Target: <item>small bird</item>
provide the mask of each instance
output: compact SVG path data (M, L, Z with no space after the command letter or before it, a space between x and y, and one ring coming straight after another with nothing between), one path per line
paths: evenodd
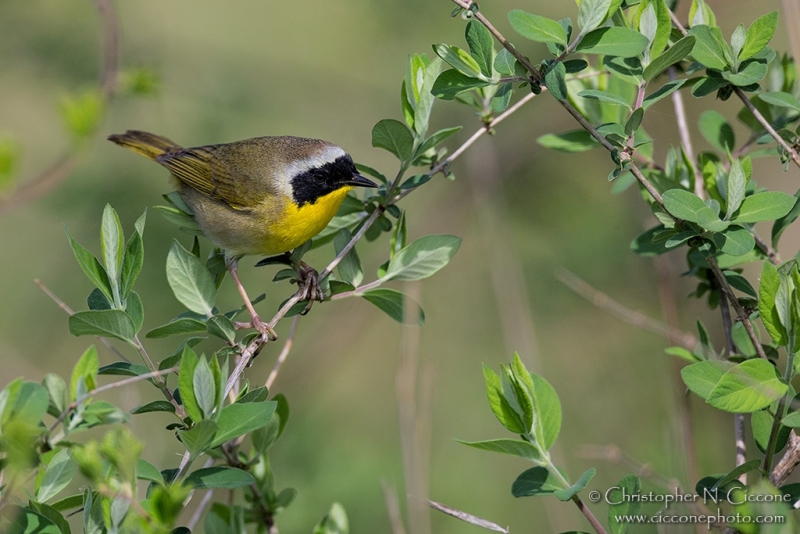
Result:
M125 133L108 136L109 140L159 163L170 171L179 194L189 208L206 237L225 252L226 265L251 316L253 327L273 339L277 337L270 325L259 318L239 278L237 270L238 260L245 255L253 254L273 256L287 252L301 245L324 229L336 213L346 194L355 187L378 187L375 183L359 174L351 157L339 147L323 140L287 136L261 137L223 144L184 148L167 138L142 131L130 130ZM303 275L310 277L306 290L310 299L314 299L318 290L313 269L305 266Z

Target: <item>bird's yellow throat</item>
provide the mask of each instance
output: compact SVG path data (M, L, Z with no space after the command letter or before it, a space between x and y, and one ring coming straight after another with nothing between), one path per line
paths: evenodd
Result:
M285 202L283 213L279 220L274 222L271 232L275 238L286 244L286 249L292 249L302 244L323 230L337 212L344 198L353 187L345 186L319 198L313 203L307 203L299 207L294 201Z

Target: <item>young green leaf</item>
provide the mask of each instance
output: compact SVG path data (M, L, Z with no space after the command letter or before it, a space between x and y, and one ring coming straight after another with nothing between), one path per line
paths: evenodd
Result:
M353 247L344 257L338 266L338 271L342 280L356 287L360 284L363 279L363 268L355 247ZM334 240L334 247L337 255L342 251L352 238L351 231L347 228L341 228Z
M643 76L644 80L648 82L666 70L671 66L683 60L686 56L690 54L695 44L695 38L692 34L687 36L679 40L662 54L656 58L644 69Z
M553 97L560 101L565 101L567 98L566 69L563 62L558 62L546 71L544 78L545 84Z
M477 20L473 19L467 23L465 31L465 36L472 57L480 67L480 71L486 78L492 78L493 50L493 39L491 34L487 28Z
M198 404L194 390L194 374L199 362L197 355L189 346L184 345L180 361L180 367L178 379L178 383L180 396L187 413L195 422L199 422L203 420L203 412Z
M460 247L461 239L455 236L445 235L431 235L417 239L394 256L390 262L386 274L382 277L385 281L394 280L400 280L407 281L427 278L445 266Z
M664 204L669 213L676 217L687 221L696 223L708 230L718 232L725 230L729 224L725 221L721 221L716 213L703 202L704 201L692 193L681 189L673 189L663 193L663 198Z
M68 318L69 331L74 336L91 335L113 337L133 344L136 332L134 324L131 318L124 311L118 310L97 310L76 312Z
M755 241L753 236L750 231L738 225L732 225L720 233L714 233L712 238L716 246L720 248L724 253L733 256L743 256L747 254L755 248Z
M732 162L727 182L726 193L726 219L729 219L731 215L739 209L745 196L745 191L747 183L747 178L740 161L737 157Z
M775 221L771 233L772 244L773 248L777 248L778 242L784 230L795 221L800 214L800 201L796 200L794 206L786 215ZM800 191L794 194L796 199L800 199Z
M589 99L595 100L619 106L623 106L629 109L631 108L630 102L626 97L613 92L608 91L589 89L591 90L584 90L579 92L577 96Z
M581 475L577 482L568 488L555 491L553 495L563 502L569 501L572 497L585 488L591 479L596 475L596 468L590 468Z
M777 191L765 191L745 198L737 213L732 219L739 223L752 223L778 219L787 215L793 208L796 200L793 196Z
M74 239L65 228L66 233L72 250L79 265L85 274L89 279L103 294L109 301L113 300L111 285L106 271L94 255Z
M120 294L119 285L122 263L124 252L124 237L122 227L118 216L115 210L107 203L102 216L101 233L101 248L105 266L112 289L113 301L119 306Z
M689 79L676 79L678 80L673 80L666 83L661 87L646 97L643 101L642 107L646 110L651 106L660 100L670 95L675 91L683 87L683 86Z
M250 473L237 468L218 466L205 468L199 469L189 474L184 481L184 485L197 489L233 489L257 483L255 479Z
M744 43L741 50L738 55L740 60L745 60L754 56L763 50L770 41L776 29L778 20L778 12L774 11L755 20L747 30Z
M495 70L501 75L510 76L515 75L515 68L516 58L504 48L499 51L495 57L493 65Z
M217 291L213 276L203 262L188 251L176 240L169 251L166 264L167 280L177 300L193 312L211 317Z
M537 143L544 147L569 153L574 153L587 151L600 146L591 136L587 131L581 129L557 134L545 134L537 139Z
M703 399L707 399L716 385L722 377L729 369L733 367L733 363L717 360L700 362L684 367L681 371L681 376L684 382L689 389Z
M693 58L704 66L708 68L722 71L730 67L730 60L727 54L727 45L723 40L721 32L719 28L702 24L693 26L688 34L695 36L696 41L691 54Z
M765 61L750 60L741 64L738 72L734 73L728 71L722 72L722 76L733 85L742 87L746 87L759 82L766 76L768 68Z
M577 22L580 29L580 34L583 35L596 28L603 23L607 16L611 5L611 0L583 0L580 4L577 18Z
M36 494L36 500L42 503L46 502L57 494L68 485L77 473L78 468L77 464L72 458L70 449L65 448L58 451L47 466L41 483Z
M512 485L512 495L517 498L521 497L541 495L552 495L557 491L565 489L564 484L546 468L542 466L536 466L526 470L518 476Z
M728 370L720 379L714 387L706 400L711 405L719 409L734 413L751 413L765 408L780 398L786 393L788 386L782 379L774 365L767 361L760 359L751 359L743 362Z
M412 153L414 141L413 135L403 123L393 119L383 119L374 126L372 132L372 146L385 149L395 155L402 162L409 160Z
M205 332L207 329L207 325L205 322L191 318L178 318L166 324L149 331L146 335L146 338L153 339L167 337L171 335L192 333L199 332Z
M138 232L134 232L127 244L120 274L120 288L121 298L124 299L129 295L138 276L143 266L144 252L142 237Z
M212 448L243 435L247 434L265 426L269 423L275 412L277 404L274 400L265 402L234 403L222 408L218 422L218 429L211 444Z
M608 513L608 523L610 528L611 534L626 534L631 523L621 520L625 517L634 516L640 512L641 506L641 501L637 499L624 498L627 496L640 495L641 491L641 482L638 476L630 474L626 476L610 490L608 501L610 503Z
M469 442L458 440L461 443L474 448L494 452L512 455L524 458L534 462L541 462L543 459L539 451L532 445L526 441L507 439L497 439L492 440L473 442Z
M567 37L566 32L563 27L557 21L544 17L525 12L521 10L517 9L509 12L508 17L510 23L512 27L517 33L526 38L537 42L548 43L554 43L567 46Z
M170 402L163 400L156 400L134 408L129 412L133 415L154 412L160 412L175 413L176 411L175 406Z
M788 345L788 335L786 329L781 321L776 304L778 294L781 284L780 276L776 268L768 261L764 261L762 267L761 277L759 289L759 315L767 331L777 345L784 346Z
M439 74L430 92L438 98L445 100L453 100L460 94L467 91L489 85L489 82L480 79L467 76L454 69L450 69ZM373 139L373 146L375 146Z
M488 366L484 365L483 367L487 396L490 407L498 420L506 429L516 434L523 434L529 431L521 415L511 405L508 401L504 393L500 377Z
M434 52L447 63L455 69L466 76L483 79L484 75L481 70L481 66L477 62L469 53L457 47L441 43L433 45Z
M758 95L757 97L771 105L790 109L795 112L800 112L800 101L792 94L785 92L765 92Z
M205 357L201 357L198 361L193 373L192 384L192 390L194 393L197 404L201 411L204 419L211 419L212 413L216 405L216 387L211 370Z
M401 323L405 322L405 314L404 310L406 301L408 301L416 313L412 314L411 324L415 323L421 326L424 322L425 318L422 308L414 301L406 297L400 292L392 289L384 288L367 290L359 295L376 306L383 311L393 319ZM413 317L417 317L415 321Z
M634 57L642 53L649 44L648 38L631 28L616 27L605 27L596 29L586 34L577 46L575 51L590 54L598 54L623 57Z

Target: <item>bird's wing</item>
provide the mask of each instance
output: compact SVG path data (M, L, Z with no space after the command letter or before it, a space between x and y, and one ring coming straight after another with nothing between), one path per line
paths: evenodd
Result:
M252 200L247 193L243 194L243 186L251 180L247 177L242 175L215 156L218 146L188 148L176 152L163 154L157 158L158 162L169 170L181 182L208 197L217 200L223 201L235 209L244 209L253 206Z

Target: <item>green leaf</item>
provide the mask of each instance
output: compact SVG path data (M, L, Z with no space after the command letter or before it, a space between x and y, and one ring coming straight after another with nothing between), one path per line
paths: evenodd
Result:
M688 388L704 400L708 398L714 388L722 377L734 365L724 361L714 360L700 362L684 367L681 371L681 377Z
M78 397L78 385L80 380L83 379L84 386L89 392L97 387L96 379L99 369L99 359L98 354L94 345L91 345L83 354L75 365L72 372L70 384L70 399L75 402Z
M193 421L198 422L203 419L203 414L197 402L194 390L194 372L199 362L196 354L189 346L184 345L181 356L178 383L180 396L187 413Z
M567 91L566 76L566 68L562 62L558 62L545 73L544 81L546 86L555 99L561 101L565 101L568 95Z
M586 90L579 92L577 96L585 98L609 103L614 105L623 106L629 109L631 108L630 102L624 96L607 91L590 89L592 90Z
M584 0L580 3L577 20L581 35L583 35L596 28L603 23L607 16L611 5L611 0Z
M692 193L681 189L674 189L666 191L663 195L664 204L669 213L680 219L696 223L708 230L717 232L725 230L729 223L720 220L716 213L703 202L704 201Z
M355 247L353 247L344 257L338 266L338 271L342 280L357 287L363 279L363 268ZM337 255L342 251L352 238L352 234L348 228L341 228L334 239L334 248Z
M489 82L480 79L467 76L454 69L450 69L439 74L430 92L438 98L445 100L452 100L457 96L463 92L489 85Z
M521 416L509 403L504 394L500 378L493 370L484 364L483 367L487 396L490 407L498 420L506 429L516 434L523 434L529 431Z
M176 240L169 251L166 264L167 280L177 300L193 312L211 317L216 296L217 288L212 274L201 260L189 252Z
M733 151L735 144L735 136L732 128L723 115L714 110L706 110L699 116L699 129L704 138L713 146L724 153Z
M82 141L96 131L101 121L105 111L105 100L98 87L83 91L79 94L63 96L59 106L62 117L71 135L77 140Z
M211 370L205 357L200 357L193 373L192 382L192 388L198 406L202 412L204 418L210 419L213 411L216 405L216 385Z
M692 35L688 35L679 40L663 53L656 58L644 69L643 76L644 80L648 82L666 70L671 66L683 60L686 56L690 54L695 44L695 37Z
M631 58L624 58L612 56L604 56L602 60L602 64L614 77L628 84L635 85L641 84L643 71L641 60L635 57Z
M575 495L586 487L589 482L596 474L596 468L591 468L584 472L576 483L568 488L555 491L553 495L563 502L569 501Z
M150 331L146 334L146 338L161 338L177 334L184 334L198 332L204 332L208 329L206 323L192 318L178 318L165 325L160 326Z
M734 271L727 270L722 272L732 287L757 299L758 296L756 291L745 277Z
M614 26L599 28L587 33L576 47L576 51L581 53L606 55L624 57L634 57L642 53L649 44L647 37L632 29Z
M451 137L461 130L461 125L456 127L443 129L436 132L424 141L416 151L417 154L421 155L428 151L447 139Z
M758 459L753 459L738 466L722 477L712 486L711 491L723 488L729 483L738 479L740 475L757 469L762 461Z
M60 511L49 505L31 500L29 503L29 508L53 522L58 528L61 534L71 534L71 528L66 518Z
M328 513L323 518L314 528L312 534L349 534L349 522L344 508L340 503L336 502L332 504Z
M236 333L235 332L235 327L230 319L224 315L218 314L211 317L206 324L206 328L208 333L226 341L230 343L234 342Z
M628 530L630 523L617 519L626 516L630 516L639 514L641 507L641 501L637 499L624 498L627 496L640 495L641 491L641 482L638 476L630 474L626 476L608 492L607 501L609 502L608 519L610 534L625 534Z
M70 450L65 448L58 451L47 466L43 478L36 495L36 500L40 502L46 502L57 494L69 484L77 472L78 467L76 462L72 458Z
M5 531L8 534L62 534L61 530L57 527L55 523L46 517L32 510L19 507L15 505L10 505L6 517L13 518Z
M198 236L205 235L195 219L193 215L188 214L181 210L173 207L165 206L154 206L155 209L168 221L187 233Z
M238 403L231 404L222 409L218 422L218 430L210 447L216 447L226 442L265 426L269 423L275 412L277 404L275 401L262 402Z
M400 292L392 289L384 288L379 288L366 291L359 295L376 306L386 313L393 319L401 323L405 322L404 308L406 297ZM417 321L412 321L421 326L424 322L424 314L422 309L416 302L411 299L407 299L417 311L414 315L418 318Z
M429 235L416 240L404 248L391 259L386 274L381 278L386 281L393 280L400 280L404 281L424 279L432 275L445 266L460 247L461 238L448 235Z
M637 131L641 124L643 117L644 109L640 107L634 110L629 117L624 126L625 132L628 136L632 135Z
M744 44L739 54L739 59L744 60L753 57L764 49L770 41L776 29L778 20L778 12L774 11L755 20L747 30Z
M727 214L726 218L728 218L740 207L745 195L747 180L745 173L740 160L736 157L732 162L727 182L726 193L726 210Z
M510 23L512 27L517 33L526 38L537 42L548 43L554 43L567 46L567 37L566 32L561 24L554 20L517 9L509 12L508 17Z
M43 385L47 392L49 399L48 413L56 418L65 410L69 403L68 395L65 382L60 376L52 373L48 373L43 380ZM0 408L0 417L4 411Z
M800 112L800 101L792 94L785 92L765 92L758 95L758 98L771 105L790 109L796 112Z
M409 160L412 154L414 139L410 130L402 123L393 119L385 119L380 121L373 127L372 134L372 146L385 149L395 155L402 162Z
M254 484L256 483L255 478L249 473L240 469L228 467L217 466L213 467L199 469L189 474L184 481L184 485L192 487L196 489L233 489Z
M142 328L144 320L144 314L143 305L140 297L137 292L133 291L128 296L125 302L125 312L130 318L134 328L134 333L137 334Z
M793 209L796 200L795 197L779 191L765 191L745 198L737 213L732 219L739 223L753 223L761 221L775 220L785 216Z
M65 228L66 234L75 257L84 273L89 279L103 294L109 301L113 300L111 286L106 271L94 255L76 241L72 237Z
M175 406L170 402L163 400L156 400L134 408L129 412L133 415L154 412L162 412L175 413L176 411Z
M719 28L701 24L692 27L688 34L695 36L696 40L692 53L692 57L704 66L708 68L722 71L730 67L730 61L726 54L726 46Z
M763 261L762 268L759 291L759 313L761 320L774 342L778 345L783 346L787 346L789 341L786 329L781 322L776 303L777 295L781 285L780 276L776 268L768 261Z
M770 362L760 359L751 359L743 362L728 370L720 379L710 393L707 402L711 405L722 410L735 413L751 413L765 408L784 395L789 387L783 381L775 367Z
M753 235L746 229L737 225L733 225L720 233L714 233L712 237L715 244L718 247L725 253L731 256L742 256L752 251L755 247L755 241Z
M563 483L546 468L542 466L537 466L528 469L519 475L512 485L512 495L517 498L521 497L541 495L551 495L558 491L565 489Z
M91 335L113 337L130 343L134 343L135 331L134 325L130 317L124 312L120 310L102 310L98 311L85 311L77 312L69 317L68 322L70 333L76 336Z
M727 72L722 72L722 76L733 85L737 86L744 87L757 83L765 77L768 69L765 61L750 60L741 65L737 73Z
M676 79L668 82L652 93L644 98L642 106L645 110L660 100L670 95L677 90L683 87L683 86L689 79Z
M501 75L511 76L515 74L515 68L516 58L504 48L502 48L495 57L493 67Z
M660 240L654 241L654 237L665 230L663 226L657 226L646 231L638 236L631 242L630 247L633 252L642 256L655 256L666 253L670 250L665 247L665 242Z
M124 300L130 293L137 278L140 273L143 266L144 251L142 237L138 232L134 232L127 244L121 271L120 275L121 297Z
M112 295L116 296L113 302L118 302L120 293L119 288L120 276L124 251L124 239L122 227L118 216L115 210L107 203L102 216L101 233L101 248L105 266L112 289Z
M541 462L542 458L538 450L532 445L526 441L507 439L497 439L484 441L470 442L459 440L457 441L468 446L479 449L494 452L512 455L524 458L534 462Z
M773 248L777 248L778 242L785 229L795 221L800 214L800 189L795 195L795 199L797 199L793 207L788 214L775 221L771 233L772 244Z
M492 78L493 46L493 39L491 34L487 28L477 20L472 19L467 24L465 31L465 36L472 57L480 67L480 72L488 78Z
M101 367L98 371L97 375L124 376L138 376L149 372L149 369L143 365L120 361Z
M210 449L211 441L214 439L217 428L216 423L210 420L201 420L188 430L179 430L178 435L181 441L189 452L191 457L195 458L206 451Z
M136 479L145 480L163 484L164 482L164 478L161 472L152 464L140 458L138 458L136 466Z
M555 442L559 433L562 420L562 412L560 402L557 394L554 388L544 378L532 373L530 375L533 382L533 405L542 434L535 437L544 450L549 450Z
M569 153L575 153L587 151L600 146L586 130L581 129L559 134L547 134L542 136L537 139L537 143L544 147Z
M447 63L455 69L465 75L470 77L481 78L484 76L481 70L481 66L464 50L454 46L440 43L433 45L434 52Z
M83 495L79 494L77 495L73 495L60 500L52 504L52 508L58 511L64 511L82 506L84 502Z

